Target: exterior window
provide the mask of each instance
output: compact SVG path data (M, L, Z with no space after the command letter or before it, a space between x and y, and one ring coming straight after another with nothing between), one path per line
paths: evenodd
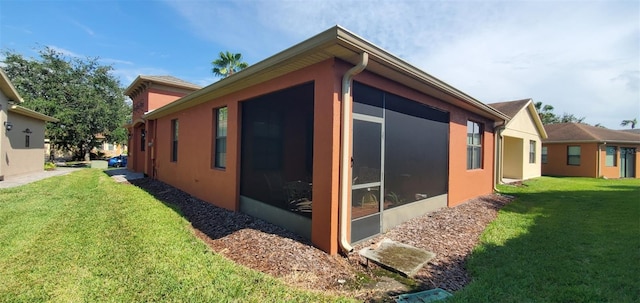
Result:
M478 169L482 168L481 161L482 163L482 128L480 124L472 121L467 121L467 169Z
M28 148L30 147L30 137L31 136L27 135L25 137L25 147Z
M607 146L606 149L606 156L605 165L610 167L614 167L617 166L617 147L615 146Z
M171 119L172 137L171 162L176 162L178 159L178 138L179 132L178 134L179 127L179 123L177 119L173 119L172 121Z
M529 163L535 163L536 155L536 141L532 140L530 140L529 147Z
M214 110L215 120L215 143L214 166L216 168L226 168L227 141L227 131L228 111L227 107L223 107Z
M580 164L581 147L579 146L568 146L567 153L567 164L570 165L574 165L579 166Z
M141 129L140 144L141 151L145 151L146 141L146 131L143 129Z
M544 164L548 163L547 156L547 147L542 147L541 158L541 162Z

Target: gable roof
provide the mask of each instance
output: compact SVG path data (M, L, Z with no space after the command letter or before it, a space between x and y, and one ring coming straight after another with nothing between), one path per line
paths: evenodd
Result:
M547 140L543 140L543 143L557 143L580 142L597 142L602 143L606 142L629 143L640 144L640 134L615 130L612 130L580 123L558 123L545 125L545 128L549 136Z
M335 26L323 32L247 68L153 111L142 117L155 119L246 88L332 58L336 58L354 65L358 64L362 53L369 53L369 62L365 70L402 84L416 90L495 121L508 120L505 115L455 88L415 67L364 39L339 26Z
M529 99L524 99L518 100L501 102L488 104L490 106L503 113L508 116L509 120L506 126L508 129L510 120L514 118L517 114L525 109L528 110L531 118L542 139L547 139L548 135L542 122L539 116L532 99L528 98Z
M23 100L13 85L4 71L0 67L0 89L5 96L11 101L13 101L19 103L23 102Z
M194 91L202 88L200 86L169 75L139 75L129 86L125 91L125 95L130 96L137 90L142 86L146 84L153 83L160 84L172 87L184 89Z
M508 101L503 102L493 103L487 104L494 108L512 118L532 100L530 99L524 99L520 100Z

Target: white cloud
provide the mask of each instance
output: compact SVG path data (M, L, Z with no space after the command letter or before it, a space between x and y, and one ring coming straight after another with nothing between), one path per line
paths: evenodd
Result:
M610 128L618 128L619 121L640 116L640 25L638 21L640 3L632 1L570 1L566 2L532 1L521 2L477 1L324 1L252 1L218 2L208 6L206 2L174 2L170 3L187 21L197 34L204 38L260 60L333 26L339 24L444 81L487 103L531 97L554 106L558 115L567 112L579 116L586 116L589 123L601 123Z
M87 33L88 35L93 36L95 35L95 32L89 27L79 22L74 20L70 20L71 23L77 27L78 27Z
M48 45L47 47L63 55L70 57L85 57L72 51L59 47L52 45Z

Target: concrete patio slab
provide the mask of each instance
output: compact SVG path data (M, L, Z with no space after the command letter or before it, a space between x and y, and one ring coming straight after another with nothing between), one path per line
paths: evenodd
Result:
M407 277L412 277L430 260L436 255L432 252L429 252L415 247L388 239L384 239L375 247L368 247L359 251L360 255L390 270L395 271Z
M113 178L117 182L127 182L131 180L140 179L145 177L143 173L140 173L132 172L125 168L119 168L121 169L117 169L105 170L105 173Z

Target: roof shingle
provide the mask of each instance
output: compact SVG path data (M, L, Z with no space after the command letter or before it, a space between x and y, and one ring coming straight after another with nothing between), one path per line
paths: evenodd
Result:
M636 143L640 144L640 134L602 128L580 123L558 123L545 125L545 129L548 135L547 139L542 141L547 143L554 142L621 142Z
M512 118L524 107L526 106L531 99L521 99L523 100L518 100L501 102L488 104L488 105Z

